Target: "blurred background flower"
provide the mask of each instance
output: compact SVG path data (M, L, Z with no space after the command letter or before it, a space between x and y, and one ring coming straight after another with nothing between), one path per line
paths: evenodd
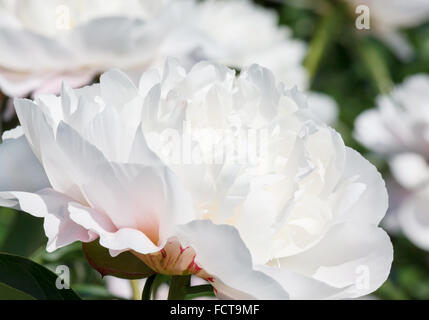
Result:
M402 195L396 208L391 208L392 219L397 219L397 224L413 243L425 250L429 250L429 157L429 75L419 74L411 76L394 88L389 94L379 96L376 101L377 108L365 111L356 119L355 130L356 138L363 144L374 152L381 154L388 162L392 174L395 180L392 184L396 182L396 186L391 186L392 192L395 187L397 191L402 187ZM391 194L392 199L398 198L399 194Z

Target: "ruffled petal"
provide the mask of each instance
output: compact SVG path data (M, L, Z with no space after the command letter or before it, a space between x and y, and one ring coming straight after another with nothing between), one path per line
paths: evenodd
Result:
M75 223L96 234L100 237L100 244L106 248L110 249L111 256L115 256L124 251L133 250L139 253L146 254L156 252L162 249L162 246L157 246L142 232L136 229L130 228L123 228L117 229L113 224L108 217L96 210L81 205L76 203L71 203L68 208L70 212L70 217Z
M274 267L270 267L262 265L257 265L256 269L266 274L277 281L289 294L291 300L309 300L332 299L336 299L341 292L348 289L337 288L309 276L308 276L293 272L284 268Z
M182 243L191 246L196 252L195 262L209 274L213 276L213 285L217 291L217 295L224 298L243 299L289 299L289 294L274 279L264 273L254 269L251 256L249 251L241 239L239 233L234 227L227 225L217 225L208 220L196 220L184 225L177 227L178 237Z
M393 249L388 235L381 229L373 225L364 224L354 221L335 225L318 244L305 252L293 256L280 259L273 264L300 274L306 275L323 282L333 287L345 289L335 297L337 298L351 298L366 295L376 290L388 278L393 258Z
M361 155L353 149L346 147L346 163L342 179L347 185L345 188L340 188L336 195L340 198L338 204L336 222L350 220L354 220L360 223L365 222L369 224L378 225L381 220L385 215L388 207L388 196L384 181L374 165L373 165Z
M68 209L69 204L74 202L74 200L52 189L47 188L34 193L26 192L0 192L0 199L11 200L18 201L18 208L34 216L44 218L44 225L45 233L48 238L47 251L50 252L76 241L90 242L97 238L95 234L75 223L70 219L70 215ZM4 204L0 200L0 206Z

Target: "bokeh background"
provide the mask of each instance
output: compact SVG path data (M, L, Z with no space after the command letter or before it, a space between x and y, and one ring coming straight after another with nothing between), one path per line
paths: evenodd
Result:
M417 26L402 29L401 33L415 53L411 58L403 59L373 32L356 29L355 22L357 15L345 1L323 0L298 0L272 1L254 0L257 4L276 11L279 17L279 24L288 26L292 31L293 37L302 40L308 44L308 50L304 65L310 75L310 90L333 96L339 107L339 115L334 127L342 134L345 144L356 149L360 152L376 166L387 180L390 176L389 169L383 158L367 150L353 138L354 121L361 112L375 106L375 100L378 95L389 90L393 84L402 82L407 76L419 73L429 73L429 21L424 21ZM108 299L115 298L115 292L110 291L104 279L88 265L82 253L80 243L75 243L50 254L45 251L46 240L43 230L43 220L5 208L0 208L0 251L27 257L53 270L59 265L63 264L69 266L71 273L71 286L81 297L91 299ZM394 261L390 276L383 286L370 297L382 299L429 299L429 253L418 248L399 232L392 232L391 237L394 247ZM11 129L17 125L17 119L13 117L7 121L2 116L0 130ZM6 109L7 98L0 92L3 116ZM158 286L168 279L158 278Z

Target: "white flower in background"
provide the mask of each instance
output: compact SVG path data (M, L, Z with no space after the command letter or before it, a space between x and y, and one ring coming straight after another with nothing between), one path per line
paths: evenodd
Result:
M380 96L377 100L377 108L363 112L355 122L356 138L371 150L387 157L392 174L403 190L398 190L398 186L392 186L393 190L402 200L400 205L396 205L397 209L393 210L397 213L398 222L403 231L415 244L424 249L429 250L429 159L429 76L422 74L408 77L402 84L397 86L389 95Z
M291 87L296 85L301 89L306 89L308 85L308 76L302 64L306 54L307 48L305 43L299 40L293 40L291 30L287 27L278 25L278 16L275 11L264 9L246 0L222 1L210 0L202 2L195 7L194 24L207 39L211 39L213 45L206 50L211 51L208 55L215 60L229 66L241 68L256 63L273 70L276 77Z
M179 6L170 6L164 11L162 6L166 1L139 0L121 1L117 0L101 1L70 0L66 2L58 0L32 1L26 0L0 0L0 82L0 89L10 96L24 96L31 92L59 92L62 79L74 86L79 86L87 83L98 73L112 67L118 67L130 70L143 70L150 65L162 54L164 40L168 40L171 25L176 23L174 16ZM164 54L180 54L181 47L176 51L164 52Z
M75 241L89 242L96 239L114 255L129 250L157 272L167 274L189 273L207 280L215 287L218 297L276 299L309 299L358 297L372 292L384 282L389 274L393 253L389 236L377 226L387 210L387 195L383 181L376 168L355 151L345 146L339 134L315 118L296 90L289 91L276 82L271 71L256 65L243 70L237 78L232 68L201 61L188 72L174 60L168 60L162 75L155 69L143 73L138 89L123 73L113 70L102 75L99 83L75 91L64 85L61 96L41 95L35 100L17 99L14 103L21 126L4 134L0 150L0 204L20 209L45 220L44 225L48 241L47 250L51 251ZM202 161L214 151L204 138L196 139L189 145L192 161L171 161L162 147L167 140L158 139L163 133L186 135L199 128L233 132L238 139L243 132L254 132L267 135L266 139L248 140L264 149L255 163L234 160L239 151L234 143L231 153L220 153L222 162L211 163ZM215 148L222 140L213 140ZM169 144L176 151L177 144Z
M113 67L119 67L137 80L147 67L162 66L167 56L174 56L189 68L196 62L203 59L216 61L238 68L243 68L253 63L258 63L272 69L278 78L291 87L297 86L304 91L308 86L308 77L302 63L307 49L303 42L292 39L290 30L284 26L279 28L276 14L246 0L221 1L172 0L94 1L73 0L65 2L58 0L31 1L25 0L0 0L0 87L7 95L21 97L33 93L56 93L60 91L61 81L65 80L73 87L87 84L97 74ZM330 97L321 98L320 115L325 116L324 100L331 99L331 109L325 110L328 117L337 106ZM318 108L318 95L312 105Z
M414 27L426 22L429 20L429 2L426 0L346 0L352 5L353 13L358 5L366 5L370 10L370 16L371 30L391 47L400 58L407 60L411 58L413 54L413 49L403 35L399 31L400 29Z

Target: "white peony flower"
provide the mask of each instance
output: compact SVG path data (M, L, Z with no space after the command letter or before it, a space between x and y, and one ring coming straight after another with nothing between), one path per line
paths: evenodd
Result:
M305 83L305 71L300 64L306 48L300 41L291 41L288 28L279 29L274 14L254 5L247 1L227 1L199 3L195 0L172 1L146 0L121 1L117 0L101 1L86 1L78 0L68 1L66 5L60 0L31 1L25 0L0 0L0 45L2 49L0 57L0 85L3 91L12 96L22 96L36 89L40 92L51 92L56 89L64 78L74 85L86 83L97 73L112 67L116 67L139 73L149 66L162 65L166 56L176 56L189 65L200 59L214 59L218 56L229 63L240 62L240 67L254 61L249 55L249 49L256 54L255 58L270 62L278 51L275 67L295 85ZM244 15L242 19L230 19L230 13L239 8ZM265 26L257 36L250 32L256 25ZM208 20L208 15L218 14L216 20ZM210 12L214 5L219 7L219 11ZM226 29L230 37L224 39Z
M392 48L398 56L406 60L412 57L414 51L406 39L400 33L398 29L414 27L426 22L429 20L429 2L425 0L346 0L351 4L354 12L357 6L366 5L370 10L370 17L371 31L378 36Z
M272 69L278 78L291 87L296 85L304 91L308 86L308 77L302 64L306 51L305 43L291 39L290 29L278 26L278 18L275 13L253 4L249 0L219 1L173 0L92 1L72 0L65 5L59 0L30 1L26 0L0 0L0 88L9 96L25 96L29 93L59 93L61 81L65 80L73 87L85 85L97 74L113 67L121 68L134 78L139 79L141 72L149 67L162 66L167 56L175 56L188 68L201 59L217 61L238 68L243 68L253 63L258 63ZM320 98L321 112L324 112L324 100L331 99L330 103L336 108L335 102L329 97Z
M174 60L169 60L161 75L156 69L143 73L138 89L123 73L113 70L102 75L99 84L74 90L64 85L60 96L40 95L36 100L16 99L15 106L21 126L4 134L0 150L0 205L18 208L45 220L44 226L48 241L47 250L51 251L76 241L89 242L96 239L115 256L124 251L130 251L157 272L168 274L190 273L210 281L217 291L218 297L274 299L307 299L356 297L368 294L380 286L388 276L393 255L391 243L386 233L377 226L386 213L387 195L382 178L373 166L355 151L345 146L340 136L332 129L317 120L305 105L297 91L288 91L276 82L271 72L255 64L235 78L233 69L203 61L187 72ZM208 129L232 139L204 139ZM249 138L246 152L242 152L242 138L247 134ZM184 141L171 139L180 136ZM256 149L256 156L249 156Z
M377 100L378 108L365 111L357 119L355 125L355 134L357 139L370 149L387 157L393 176L403 189L400 193L406 195L400 206L395 211L398 215L398 222L403 231L415 244L424 249L429 250L429 213L426 208L429 201L429 111L427 107L429 96L429 76L422 74L408 77L403 83L394 88L390 94L381 96Z

